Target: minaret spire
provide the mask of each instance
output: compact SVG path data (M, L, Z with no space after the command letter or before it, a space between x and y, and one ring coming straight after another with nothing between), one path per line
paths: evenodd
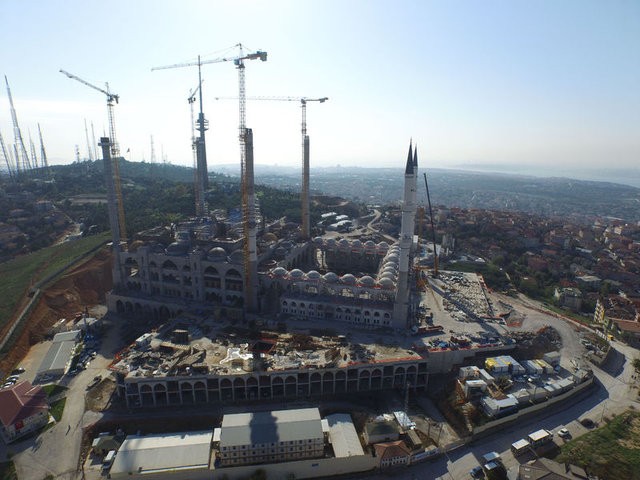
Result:
M412 144L412 140L410 140L410 144L409 149L406 166L405 173L405 175L410 175L414 173L413 164Z

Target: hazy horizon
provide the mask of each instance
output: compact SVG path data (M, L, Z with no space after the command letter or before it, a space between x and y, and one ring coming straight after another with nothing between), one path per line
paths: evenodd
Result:
M309 104L307 116L312 166L336 165L392 167L403 160L410 138L417 142L420 157L441 168L493 169L521 168L550 177L590 169L636 169L640 147L640 63L636 45L640 44L640 3L581 0L527 2L417 1L350 0L248 2L249 11L230 0L172 2L168 0L111 1L109 7L111 36L99 35L104 5L94 0L59 2L6 0L0 3L0 13L5 20L0 38L4 45L2 73L8 78L27 151L30 135L39 151L37 126L40 122L50 164L73 162L77 144L82 158L87 158L84 120L99 138L107 128L106 96L58 72L62 68L103 89L105 80L120 98L114 113L121 152L129 158L150 161L153 134L156 161L192 165L189 92L197 86L197 71L194 67L151 71L156 66L235 55L237 50L226 48L241 41L251 50L267 50L268 61L246 61L247 96L330 97L328 102ZM238 161L238 102L214 99L220 96L238 96L237 72L232 63L203 65L205 115L208 120L207 153L210 166ZM255 162L300 165L300 108L297 102L247 101L247 126L254 128ZM0 131L9 149L15 140L6 91L0 92Z

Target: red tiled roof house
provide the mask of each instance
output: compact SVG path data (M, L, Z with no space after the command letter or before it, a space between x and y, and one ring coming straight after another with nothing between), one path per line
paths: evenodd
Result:
M12 442L46 425L49 417L49 408L44 390L38 386L32 386L27 380L11 387L0 390L0 434L6 443Z

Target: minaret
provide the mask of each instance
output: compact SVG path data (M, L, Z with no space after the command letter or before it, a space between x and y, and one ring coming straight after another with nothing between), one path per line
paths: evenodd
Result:
M410 144L405 170L404 193L402 209L400 240L400 247L399 270L396 297L394 305L393 318L393 326L396 328L407 328L409 297L409 275L411 250L415 226L416 202L417 170L417 149L414 154L411 142Z
M114 290L122 285L124 277L120 264L121 240L120 224L118 214L118 204L119 200L117 196L113 173L111 153L111 149L112 143L108 137L101 137L99 145L102 149L105 180L107 191L107 202L109 222L112 235L113 261L113 266L112 270Z
M245 220L247 229L246 233L244 254L249 257L244 259L246 263L245 273L249 274L245 280L245 293L244 297L245 305L245 311L249 313L256 313L258 309L258 288L259 288L257 271L258 267L257 248L256 233L257 227L255 207L256 203L255 198L254 163L253 142L253 134L251 128L245 128L245 176L246 199L247 204L243 206L247 214Z

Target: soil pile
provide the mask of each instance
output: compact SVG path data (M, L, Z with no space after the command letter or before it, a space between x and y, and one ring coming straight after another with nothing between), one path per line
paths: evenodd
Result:
M28 352L31 345L43 340L49 328L57 321L62 318L73 318L77 313L84 312L85 309L104 302L106 293L112 288L111 263L111 255L107 248L97 251L96 255L67 273L52 285L44 290L37 304L23 327L19 336L10 350L0 361L0 371L11 371Z

